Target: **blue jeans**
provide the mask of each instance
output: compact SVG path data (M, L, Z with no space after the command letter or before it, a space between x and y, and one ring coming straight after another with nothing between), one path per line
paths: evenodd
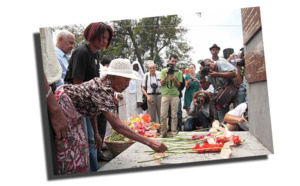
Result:
M97 150L98 149L94 149L95 142L94 139L94 133L93 129L92 124L89 117L82 117L83 121L84 130L88 140L89 148L89 156L90 160L89 165L89 172L96 172L98 169Z
M188 118L185 123L184 126L184 131L191 131L196 130L196 126L203 126L204 129L205 127L205 130L209 130L207 129L209 124L208 119L203 113L204 112L200 112L198 115L198 117L192 118Z

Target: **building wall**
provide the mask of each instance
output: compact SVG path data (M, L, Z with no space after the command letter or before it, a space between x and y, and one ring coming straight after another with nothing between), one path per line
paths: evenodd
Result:
M248 84L248 99L249 113L250 133L254 136L269 150L274 153L271 122L270 115L269 101L267 84L267 80L255 82ZM256 47L259 42L263 40L262 35L262 30L260 30L251 40L245 47L245 55L254 48ZM267 62L266 63L266 69L267 67Z

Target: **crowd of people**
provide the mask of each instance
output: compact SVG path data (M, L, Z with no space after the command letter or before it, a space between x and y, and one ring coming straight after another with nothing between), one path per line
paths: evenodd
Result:
M51 146L54 168L54 175L63 174L94 172L98 170L98 160L99 156L106 161L101 152L104 137L108 135L110 126L120 133L129 138L149 146L157 152L163 152L167 150L167 146L157 140L147 138L132 131L120 122L136 114L146 113L151 116L151 120L161 124L158 137L163 138L177 135L179 131L190 131L200 129L208 132L212 122L216 119L227 124L229 130L249 130L248 121L244 114L247 110L247 88L243 65L239 65L244 57L242 51L237 57L234 53L226 59L219 57L220 47L215 44L209 48L213 57L202 60L199 70L194 63L187 68L183 67L179 69L176 66L179 60L177 55L173 54L169 56L167 66L159 72L154 60L146 61L148 71L144 73L143 69L138 61L132 63L126 59L104 57L100 60L99 51L107 49L111 42L114 30L108 25L101 22L88 24L83 33L86 43L81 45L73 51L75 43L75 35L65 30L58 33L56 46L51 46L52 36L51 29L47 28L40 29L44 72L44 78L48 112L51 131ZM230 109L230 104L225 105L222 109L215 109L213 99L221 88L225 87L227 82L233 82L239 87L237 93L231 101L233 109ZM185 111L188 117L184 123L182 111ZM142 104L146 104L146 109L142 109ZM71 58L67 57L72 53Z

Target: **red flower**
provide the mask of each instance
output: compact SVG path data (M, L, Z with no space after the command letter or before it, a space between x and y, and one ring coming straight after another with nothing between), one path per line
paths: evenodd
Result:
M142 117L144 121L144 122L149 123L151 122L151 116L148 114L144 114Z
M145 131L142 127L141 129L138 129L138 133L142 135L146 134L145 133Z
M200 149L200 145L199 144L195 144L197 145L193 148L191 149L194 150Z
M241 143L241 139L240 141L239 136L234 136L233 134L232 139L233 140L235 144L237 144Z
M191 149L194 150L198 150L198 153L208 152L212 151L216 152L221 151L221 150L223 146L223 144L212 144L204 143L201 147L198 143L194 148Z

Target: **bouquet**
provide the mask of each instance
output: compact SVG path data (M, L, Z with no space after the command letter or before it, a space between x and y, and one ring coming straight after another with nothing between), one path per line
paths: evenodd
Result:
M148 114L141 114L139 115L135 115L122 122L123 124L127 126L132 130L146 137L157 137L157 130L160 126L160 124L153 122L151 122L151 116ZM113 129L112 128L112 132L108 139L110 141L127 141L131 139L129 139L120 134L116 131Z

